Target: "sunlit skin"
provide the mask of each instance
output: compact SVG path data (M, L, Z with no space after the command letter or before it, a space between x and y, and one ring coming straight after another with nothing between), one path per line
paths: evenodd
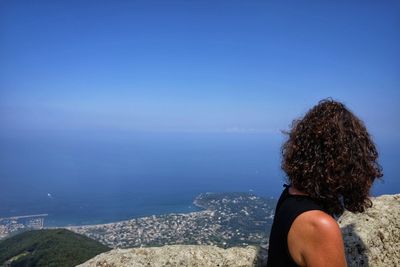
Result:
M318 210L311 210L303 213L296 218L293 223L288 234L288 244L289 252L294 261L300 266L315 267L346 267L347 265L345 257L344 246L340 229L336 221L330 215ZM292 186L289 189L289 193L293 195L306 195Z

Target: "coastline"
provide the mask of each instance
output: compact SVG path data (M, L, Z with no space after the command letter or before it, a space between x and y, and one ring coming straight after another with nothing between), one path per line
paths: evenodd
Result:
M273 200L261 197L249 192L204 192L191 199L191 205L185 204L185 207L190 207L190 211L184 210L173 211L167 210L159 214L152 214L102 223L93 223L69 225L41 225L35 228L30 227L29 229L66 229L89 237L111 247L132 247L174 243L187 244L217 244L221 246L231 246L238 244L258 243L265 239L265 234L270 226L275 204ZM13 229L11 223L9 229Z
M147 213L142 215L132 216L126 219L112 220L108 222L100 223L94 223L72 224L67 224L69 223L58 225L46 225L46 220L44 223L44 229L70 228L96 226L104 226L111 225L117 223L124 222L128 222L137 219L145 218L149 218L153 216L172 215L181 215L194 213L203 211L208 209L208 207L203 205L198 202L198 198L206 195L216 193L214 192L206 192L204 193L200 193L195 196L192 201L190 205L185 204L179 205L178 210L183 210L189 206L190 210L184 211L172 211L164 210L166 211ZM51 213L50 216L51 219Z
M213 193L201 193L193 200L193 204L203 210L184 213L178 212L134 218L110 223L60 227L87 236L113 248L117 248L157 246L161 244L207 244L225 247L239 245L258 244L266 242L266 236L272 223L272 217L275 205L274 201L243 192L231 192Z
M202 205L197 202L197 198L203 194L198 194L194 199L189 207L190 207L194 210L190 211L179 211L167 212L169 211L162 212L152 213L148 215L138 216L134 216L127 219L118 220L114 220L109 222L103 223L97 223L75 224L71 224L52 226L44 226L43 229L58 229L63 228L67 229L72 228L93 227L110 226L115 224L122 223L130 222L134 220L152 218L156 216L175 215L192 215L207 210L207 207L206 207ZM186 204L184 206L188 207Z

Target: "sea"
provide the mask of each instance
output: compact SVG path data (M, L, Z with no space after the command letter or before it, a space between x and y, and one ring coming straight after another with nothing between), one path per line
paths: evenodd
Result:
M108 223L138 217L170 213L183 213L201 210L193 204L194 198L201 192L249 192L267 198L277 198L282 190L286 178L280 167L280 147L286 137L280 133L245 133L241 132L217 133L148 133L113 133L101 134L94 132L83 133L65 132L50 133L39 132L34 134L0 135L0 217L6 217L48 213L44 225L49 227ZM377 181L372 190L373 195L400 193L400 181L397 168L400 157L399 143L375 140L381 156L380 161L385 173L383 181Z

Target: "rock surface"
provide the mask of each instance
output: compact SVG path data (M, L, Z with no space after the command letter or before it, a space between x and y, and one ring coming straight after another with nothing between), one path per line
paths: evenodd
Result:
M389 266L400 266L400 194L398 195L385 195L372 199L373 207L360 214L345 212L338 220L343 236L349 266L368 266L372 267ZM267 250L252 246L223 249L215 246L197 245L167 245L169 246L158 247L123 249L117 249L101 254L79 266L84 267L109 267L130 266L134 267L149 266L157 267L166 266L220 266L229 266L244 267L265 266Z
M347 259L349 266L400 266L400 194L395 195L385 195L372 199L373 203L373 207L367 210L363 213L354 214L346 211L339 219L338 222L342 230Z
M165 266L179 266L208 267L212 266L227 267L235 266L239 267L256 266L261 266L265 265L266 253L264 258L264 262L257 260L259 251L255 246L240 247L236 247L225 249L209 245L167 245L169 246L157 247L122 249L116 249L106 253L101 254L79 266L82 267L96 266L100 267L138 267L147 266L158 267Z

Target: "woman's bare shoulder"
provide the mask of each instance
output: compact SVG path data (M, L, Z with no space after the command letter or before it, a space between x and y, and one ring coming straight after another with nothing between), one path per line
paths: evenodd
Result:
M340 229L335 219L323 211L315 210L302 213L298 216L293 223L288 235L288 244L289 250L294 260L301 266L346 266L343 241Z
M318 210L312 210L303 213L298 216L294 222L301 223L307 225L307 226L313 228L309 230L311 230L323 232L340 231L339 227L336 221L333 217L326 213L322 211Z

